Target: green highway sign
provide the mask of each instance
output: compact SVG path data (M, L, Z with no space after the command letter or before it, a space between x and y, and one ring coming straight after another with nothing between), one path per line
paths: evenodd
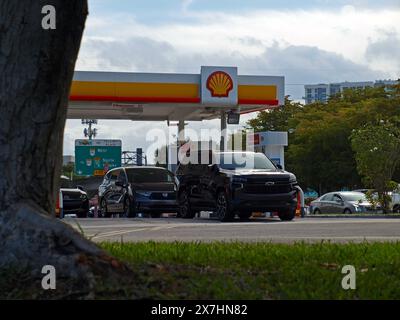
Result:
M80 176L102 176L111 169L121 166L122 144L122 140L95 140L79 139L75 141L75 173Z

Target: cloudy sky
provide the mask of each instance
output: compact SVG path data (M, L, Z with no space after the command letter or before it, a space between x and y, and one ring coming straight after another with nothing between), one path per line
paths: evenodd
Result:
M201 65L238 66L239 74L284 75L286 83L285 92L296 100L301 100L304 93L304 84L343 81L362 81L400 77L400 0L355 0L351 1L337 0L314 0L308 1L282 0L278 1L258 0L89 0L90 12L76 69L92 71L161 72L199 73ZM167 128L165 123L99 120L99 138L114 138L123 140L123 149L146 148L150 143L145 143L146 132L152 128ZM82 137L83 128L78 120L68 120L65 131L64 154L74 154L74 140ZM218 121L189 124L191 128L208 127L213 128L218 126Z

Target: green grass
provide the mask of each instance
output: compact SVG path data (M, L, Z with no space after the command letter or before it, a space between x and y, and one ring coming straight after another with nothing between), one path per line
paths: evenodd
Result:
M148 295L168 299L400 299L400 243L377 243L343 244L326 243L312 244L299 243L295 244L249 243L162 243L148 242L144 243L102 243L101 246L115 256L126 262L141 275L140 279L145 279ZM344 265L353 265L357 270L356 290L342 290L341 283L343 276L341 270Z
M129 265L135 271L131 282L110 285L107 281L100 282L93 290L92 298L101 299L129 299L136 297L159 299L400 299L400 243L361 243L339 244L324 242L313 244L305 243L285 244L261 243L243 243L239 242L227 243L216 242L210 243L162 243L156 242L130 243L104 242L101 247ZM0 269L0 299L62 299L87 298L86 294L79 295L79 284L72 282L68 279L57 279L57 289L53 292L46 292L40 289L40 276L32 279L27 270L21 269L17 267L9 270ZM341 272L343 265L352 265L357 269L356 290L344 290L341 286L343 276Z

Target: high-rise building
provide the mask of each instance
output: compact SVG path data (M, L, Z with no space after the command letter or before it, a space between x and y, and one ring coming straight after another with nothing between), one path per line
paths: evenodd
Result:
M342 92L347 89L363 89L367 87L374 87L374 81L367 81L365 82L346 82L326 84L309 85L305 85L305 103L308 104L315 102L323 102L323 103L327 102L329 97Z
M306 102L306 104L312 103L318 101L322 102L326 102L330 94L330 85L328 84L318 84L316 85L305 85L305 96L304 98Z

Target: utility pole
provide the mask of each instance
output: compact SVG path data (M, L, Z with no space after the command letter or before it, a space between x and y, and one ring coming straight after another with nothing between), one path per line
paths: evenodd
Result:
M89 127L84 129L83 134L84 132L85 137L88 137L90 141L91 140L97 136L97 129L95 128L92 129L92 125L96 124L97 126L98 122L98 121L94 119L82 119L82 125L88 125Z

